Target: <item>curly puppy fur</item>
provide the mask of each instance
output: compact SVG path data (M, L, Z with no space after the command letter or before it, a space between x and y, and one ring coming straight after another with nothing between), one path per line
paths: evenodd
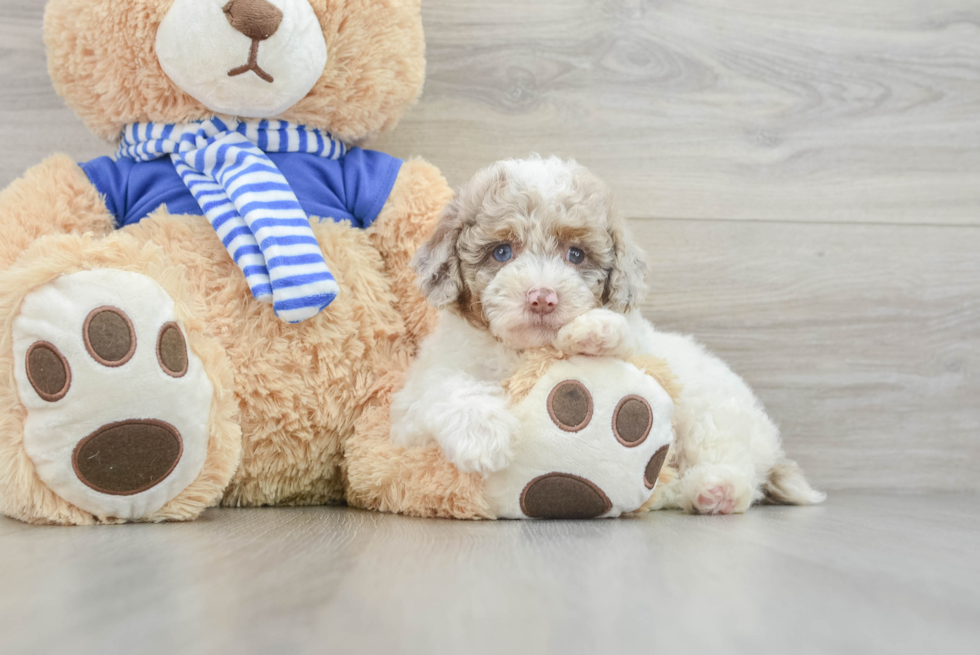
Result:
M645 290L645 259L616 210L607 187L582 166L555 158L502 161L484 170L460 190L444 212L431 240L420 249L415 261L425 296L440 312L438 328L425 343L407 375L405 387L393 399L391 441L398 446L439 446L461 472L484 475L507 466L511 457L510 443L519 426L508 410L508 397L503 386L521 365L523 350L551 346L567 354L631 356L649 355L665 359L682 387L677 402L677 439L669 470L649 507L672 507L700 513L740 513L759 500L800 504L819 502L824 496L810 488L796 464L784 457L777 428L743 380L689 337L659 332L636 310Z

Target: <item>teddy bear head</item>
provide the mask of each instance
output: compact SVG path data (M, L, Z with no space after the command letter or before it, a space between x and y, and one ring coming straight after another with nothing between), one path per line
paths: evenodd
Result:
M325 130L353 145L393 127L407 106L419 97L424 78L424 44L419 0L50 0L46 9L45 33L50 73L57 91L99 137L115 142L126 125L139 122L180 123L203 120L219 114L249 119L279 119Z

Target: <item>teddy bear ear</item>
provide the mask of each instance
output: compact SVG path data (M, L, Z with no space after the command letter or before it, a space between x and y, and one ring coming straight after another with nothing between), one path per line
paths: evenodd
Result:
M458 194L444 209L431 239L420 247L413 261L413 266L419 278L419 284L423 294L429 303L438 309L444 309L457 301L461 294L463 287L461 268L456 245L463 225L460 213L460 200Z

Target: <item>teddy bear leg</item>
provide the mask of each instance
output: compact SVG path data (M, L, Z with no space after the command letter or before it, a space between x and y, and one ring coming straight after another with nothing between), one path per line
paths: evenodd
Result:
M0 508L8 516L35 523L82 524L101 522L185 520L195 518L205 507L216 504L239 462L241 442L230 364L219 344L207 334L197 303L176 268L168 264L158 248L118 233L97 241L68 234L40 238L11 269L0 273Z
M114 230L115 223L99 194L78 165L67 156L55 155L29 170L0 193L0 257L0 270L8 269L34 241L46 235L57 234L92 234L98 237L105 236Z
M369 237L382 256L397 300L397 308L404 318L409 335L416 343L434 328L436 314L421 295L416 282L416 275L411 266L411 261L419 247L429 238L442 211L452 197L452 191L437 168L420 159L412 159L404 163L388 201L375 222L368 231Z
M559 360L539 377L533 360L507 384L515 402L511 408L524 427L514 442L514 459L510 466L487 477L485 491L492 513L505 518L539 518L580 519L617 517L638 510L648 502L656 486L663 480L662 472L673 438L673 403L668 380L662 384L650 366L661 366L638 360L630 363L612 358L576 357Z
M449 462L437 446L404 449L391 444L390 402L393 390L400 388L403 382L402 372L393 372L381 380L375 397L359 418L353 435L345 444L344 476L348 504L358 508L416 516L467 519L484 519L493 518L484 495L484 481L479 475L462 473Z

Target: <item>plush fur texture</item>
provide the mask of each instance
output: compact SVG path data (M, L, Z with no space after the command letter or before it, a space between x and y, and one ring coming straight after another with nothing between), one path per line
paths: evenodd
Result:
M75 161L64 155L55 155L30 170L0 193L0 207L3 211L2 217L3 237L0 241L0 271L10 267L34 241L44 236L56 234L91 234L98 237L106 236L114 230L114 221L98 193Z
M157 29L171 7L174 0L147 0L136 2L113 0L50 0L45 14L45 33L50 73L56 89L96 135L113 142L126 124L136 122L178 123L210 118L213 112L175 85L164 72L154 52ZM309 0L327 38L327 67L310 93L277 118L327 130L347 143L359 143L395 126L406 107L417 99L425 77L424 38L419 14L420 0Z
M309 505L344 502L346 490L340 473L344 447L379 378L415 352L417 335L408 330L397 307L412 315L423 315L424 302L415 289L406 296L395 296L385 261L406 261L408 252L430 232L432 221L450 192L436 170L422 161L406 162L384 215L366 232L328 221L313 224L326 260L336 275L342 292L327 313L293 327L279 321L269 307L252 301L244 279L204 219L160 214L124 231L139 239L159 244L194 284L196 295L208 298L204 318L217 331L234 368L244 442L242 463L227 489L223 503L230 506L281 505ZM378 250L371 241L390 242L392 250ZM417 319L418 326L425 327L430 321ZM396 230L401 238L387 239Z
M343 465L348 489L347 503L361 508L415 516L463 519L495 519L486 496L485 477L477 473L462 471L450 462L434 441L419 447L403 448L392 444L391 397L402 390L405 383L404 368L409 367L410 359L393 364L394 372L378 382L370 407L364 411L347 446ZM530 350L518 357L512 375L502 383L502 398L507 406L521 403L555 363L567 360L570 356L553 347ZM659 383L675 401L682 390L668 365L661 359L649 356L635 356L627 360ZM673 479L674 471L664 466L657 485Z
M656 331L635 308L645 289L643 256L614 209L609 191L594 176L574 162L534 158L496 163L463 187L444 213L431 241L420 250L416 262L427 298L442 311L438 327L424 345L408 373L405 388L392 400L392 443L405 447L438 445L460 470L488 475L507 466L519 424L508 409L504 383L522 363L523 350L550 345L565 353L604 356L652 355L666 361L683 388L676 403L677 437L668 482L658 489L650 508L674 507L697 513L740 513L765 496L772 501L801 504L820 502L824 496L810 488L798 467L783 454L778 430L744 380L690 338ZM546 310L539 307L541 297L552 298Z
M392 444L389 438L391 427L389 410L393 391L399 389L403 382L403 373L395 372L379 383L370 407L365 410L348 444L344 467L348 490L348 503L357 507L412 516L466 519L484 519L493 518L483 492L483 480L479 475L464 473L450 463L438 447L403 449ZM409 360L393 362L393 368L407 369Z
M293 505L351 502L381 507L377 478L357 472L388 468L391 446L375 450L352 442L363 411L385 411L393 372L404 369L434 322L434 313L417 289L409 263L418 246L426 240L452 194L438 170L419 159L406 162L378 219L368 231L310 217L324 255L342 290L339 298L322 315L294 327L277 320L270 306L253 300L240 272L203 217L171 216L163 208L137 225L117 231L102 199L73 160L57 155L31 170L0 194L0 456L0 511L28 522L67 524L115 522L115 517L90 515L58 498L40 482L23 447L24 408L17 394L11 350L11 325L25 296L59 276L96 267L132 271L153 279L174 299L190 350L201 359L214 388L207 461L199 479L147 520L189 520L218 501L230 506ZM123 125L132 121L183 122L207 117L211 114L165 76L153 53L154 34L172 0L117 2L106 0L50 0L45 23L51 75L58 90L98 136L114 141ZM354 144L395 125L404 109L420 93L424 70L424 47L418 0L310 0L323 30L329 53L328 65L310 93L278 118L322 128ZM405 493L437 507L427 513L445 513L437 498L452 498L453 485L431 497L422 489ZM476 517L480 505L458 503L457 514ZM442 471L451 478L451 466L442 459Z
M27 415L20 401L13 373L11 334L18 307L28 293L61 275L97 268L110 268L141 273L157 282L176 302L177 315L184 328L189 346L203 361L214 391L209 424L210 439L205 467L198 479L159 511L144 520L153 521L189 519L220 500L230 477L238 467L242 450L238 403L234 393L234 370L219 340L210 334L203 319L204 307L188 280L167 259L161 248L123 233L116 233L102 239L68 234L46 236L33 243L12 268L0 273L0 435L0 513L33 523L82 524L119 522L112 516L96 516L78 509L57 496L40 481L23 447L23 423Z

